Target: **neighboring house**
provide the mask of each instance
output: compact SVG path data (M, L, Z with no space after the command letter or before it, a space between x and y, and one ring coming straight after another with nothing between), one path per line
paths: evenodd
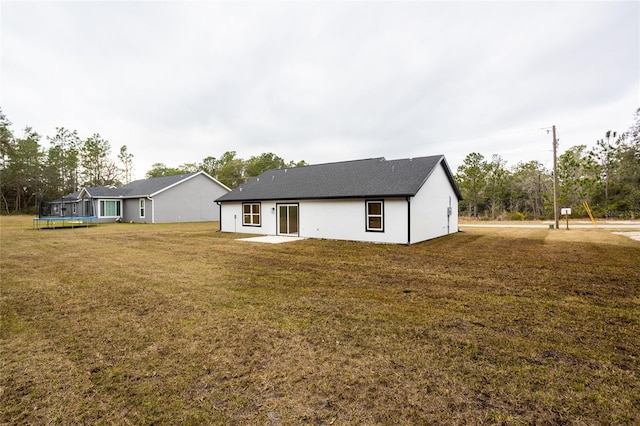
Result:
M138 180L119 187L87 187L78 192L66 196L51 203L49 207L52 216L96 216L98 222L112 222L118 220L125 222L150 223L219 221L219 209L215 203L216 199L231 190L203 171Z
M443 155L409 159L389 160L379 158L270 170L218 198L216 202L220 205L220 229L224 232L236 232L269 235L287 235L304 237L389 243L411 244L452 233L458 232L458 202L463 198Z

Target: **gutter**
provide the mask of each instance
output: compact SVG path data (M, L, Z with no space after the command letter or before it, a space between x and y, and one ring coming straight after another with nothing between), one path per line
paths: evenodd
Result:
M321 196L313 197L307 196L293 197L289 196L277 197L255 197L243 198L239 197L230 199L222 199L224 196L218 198L216 202L220 203L231 202L249 202L270 201L293 202L301 200L342 200L357 199L380 198L398 198L415 196L417 194L405 193L399 194L379 194L359 195L337 196Z
M407 219L408 223L407 228L407 245L408 247L411 243L411 205L410 200L411 200L409 196L406 197L407 205Z

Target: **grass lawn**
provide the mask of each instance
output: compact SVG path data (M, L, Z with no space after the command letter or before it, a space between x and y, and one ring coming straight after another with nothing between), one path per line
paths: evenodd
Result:
M461 233L411 246L308 240L275 245L235 241L239 235L216 233L217 223L160 225L114 224L72 229L32 230L30 217L2 217L0 224L1 311L0 348L0 424L334 424L639 424L640 416L640 243L604 230L493 229L471 228Z

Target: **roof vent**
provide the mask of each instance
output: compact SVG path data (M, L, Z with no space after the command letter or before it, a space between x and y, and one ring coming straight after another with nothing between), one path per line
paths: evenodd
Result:
M242 192L242 187L239 187L239 191Z
M276 179L275 178L275 175L272 175L272 180Z
M396 171L395 170L395 165L392 165L392 172Z
M257 178L257 182L259 182L260 178L258 176Z

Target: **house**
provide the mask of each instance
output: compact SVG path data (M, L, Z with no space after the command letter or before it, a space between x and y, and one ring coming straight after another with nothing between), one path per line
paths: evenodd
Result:
M220 206L220 231L271 235L284 235L304 237L386 243L412 244L452 233L458 232L458 202L463 198L443 155L394 160L378 158L315 165L267 171L215 200Z
M79 191L52 202L49 208L49 216L88 217L95 216L98 222L111 222L116 221L146 223L219 221L219 210L214 201L230 189L203 171L138 180L119 187L106 186L100 187L86 187Z

